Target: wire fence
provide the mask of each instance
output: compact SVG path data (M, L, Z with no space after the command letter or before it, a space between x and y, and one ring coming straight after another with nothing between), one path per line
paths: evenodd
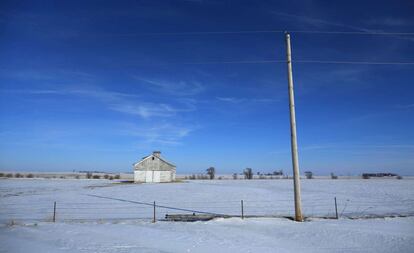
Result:
M148 202L122 199L100 196L95 196L98 201L88 202L65 202L43 201L31 203L0 203L0 222L5 223L13 221L70 221L139 220L158 221L165 220L166 215L179 214L204 214L216 217L292 217L294 213L293 199L286 199L271 201L239 200L224 201L163 201L152 201ZM414 216L414 199L395 200L373 200L369 201L346 199L323 199L313 199L302 202L304 216L308 218L358 218L377 217Z

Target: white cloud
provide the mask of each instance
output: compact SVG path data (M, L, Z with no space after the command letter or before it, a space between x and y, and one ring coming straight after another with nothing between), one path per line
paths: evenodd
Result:
M216 97L216 99L220 101L225 102L236 104L243 103L271 103L276 101L278 100L266 98L245 98L227 97Z
M0 92L9 93L22 93L38 95L47 95L51 94L58 95L72 95L83 96L93 98L105 103L109 109L123 113L139 116L143 118L158 117L169 117L181 112L190 112L196 110L195 101L186 99L175 101L182 106L180 107L162 103L144 102L141 95L116 92L99 89L64 89L60 90L56 89L54 90L50 89L38 90L28 89L26 90L3 90ZM139 98L138 101L134 98Z
M216 98L220 101L232 103L240 103L244 101L244 99L232 97L218 97Z
M122 102L124 103L114 103L114 104L110 106L110 109L124 113L135 115L139 116L143 118L156 117L168 117L174 115L178 110L168 105L162 104L147 103L143 104L135 104L127 102L128 103Z
M318 149L335 150L365 150L390 149L414 149L414 145L406 144L384 144L380 145L374 144L353 144L353 145L341 143L331 143L333 144L319 145L309 145L305 146L300 150L314 150Z
M25 90L1 90L1 92L10 93L40 95L47 95L82 96L97 100L102 102L106 105L108 109L122 113L137 116L144 119L151 119L151 121L145 121L140 123L140 127L130 124L124 124L117 129L122 129L118 133L131 136L138 138L140 145L150 145L173 146L182 144L182 139L190 134L196 127L188 127L180 126L177 117L173 117L180 113L189 112L196 110L195 100L187 98L177 99L175 100L179 107L163 103L143 102L140 95L131 94L108 91L100 89L89 89L41 90L36 90L29 89ZM174 118L174 123L168 121ZM35 140L36 143L41 140Z
M191 96L196 95L204 91L205 89L204 85L197 81L179 81L175 82L167 81L162 81L143 78L138 77L134 76L135 79L141 81L147 87L155 92L164 93L177 96Z
M85 72L78 71L74 71L62 69L40 69L42 70L34 69L27 69L15 71L10 71L6 69L2 69L4 70L0 70L0 74L14 79L23 80L28 80L51 81L59 81L67 79L89 81L95 78L93 75Z
M414 104L408 104L404 105L397 105L396 108L405 109L414 108Z
M123 134L124 134L140 138L144 142L148 144L165 145L180 145L182 144L181 140L189 135L193 131L197 128L193 126L178 126L173 124L167 123L163 123L156 126L148 127L137 127L132 125L124 126Z
M382 18L376 18L368 20L367 23L371 25L377 25L394 26L403 26L412 25L412 22L399 18L395 17L386 17Z
M362 32L380 32L383 30L374 29L370 29L362 27L350 25L345 24L337 22L333 22L328 20L299 15L292 14L279 12L275 11L270 12L280 17L285 18L299 22L319 28L325 28L326 26L346 28L352 30ZM410 41L414 41L414 39L407 37L395 35L390 35L390 37L392 37ZM394 24L395 26L395 22L400 22L400 20L392 19L386 20L386 19L382 21L385 22L389 22L390 24L394 22L393 26Z
M42 72L22 71L24 72L15 73L14 78L22 78L32 80L47 79L48 82L44 84L42 88L12 89L7 89L0 90L1 93L5 93L22 95L27 94L31 96L71 96L75 98L87 98L109 110L141 118L145 120L139 122L139 127L134 126L125 126L127 130L124 129L120 130L123 134L134 136L141 144L162 145L178 145L182 144L182 139L189 135L196 128L182 126L182 121L179 114L190 112L197 110L197 101L189 96L197 94L204 90L204 86L198 82L156 82L148 79L142 82L153 90L158 90L169 95L168 98L158 98L161 96L148 96L148 92L142 93L129 93L106 90L98 86L93 84L99 81L97 78L87 73L79 73L64 71L59 71L55 72L51 71ZM60 86L54 84L60 83L60 79L64 79L67 84ZM119 130L115 130L111 133L120 134Z
M318 18L316 18L305 16L286 13L279 12L275 11L272 11L273 14L290 19L294 19L296 22L300 22L308 24L317 27L323 27L327 25L329 26L333 26L351 29L354 30L365 32L372 32L372 30L366 29L365 28L348 25L342 24L343 23L334 22Z

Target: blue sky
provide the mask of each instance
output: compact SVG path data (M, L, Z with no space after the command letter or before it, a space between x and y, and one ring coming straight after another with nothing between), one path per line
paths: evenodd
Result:
M218 173L241 172L246 166L265 173L281 168L291 175L290 140L286 64L266 61L285 61L284 33L236 33L242 31L286 30L291 31L414 32L414 4L410 1L298 1L201 1L3 1L0 5L0 170L72 171L76 170L130 171L132 163L155 150L161 150L164 157L177 165L178 173L204 172L210 166L216 167ZM414 35L373 35L306 33L292 32L294 71L300 164L302 171L311 170L318 174L352 175L370 171L387 171L413 175L414 161L414 65L337 64L305 63L300 61L414 62Z

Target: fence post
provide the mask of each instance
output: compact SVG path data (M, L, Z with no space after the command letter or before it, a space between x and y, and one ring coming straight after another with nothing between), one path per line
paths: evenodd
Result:
M156 203L154 200L153 205L153 221L151 222L155 223L156 221Z
M340 218L338 216L337 204L337 200L336 197L334 197L335 205L335 209L336 219Z
M53 219L53 222L57 221L56 220L56 200L54 203Z
M244 204L242 199L241 202L241 218L244 219Z

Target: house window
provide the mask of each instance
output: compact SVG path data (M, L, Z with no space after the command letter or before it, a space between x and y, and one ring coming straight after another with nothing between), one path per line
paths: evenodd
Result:
M152 157L152 161L153 160L156 158Z

